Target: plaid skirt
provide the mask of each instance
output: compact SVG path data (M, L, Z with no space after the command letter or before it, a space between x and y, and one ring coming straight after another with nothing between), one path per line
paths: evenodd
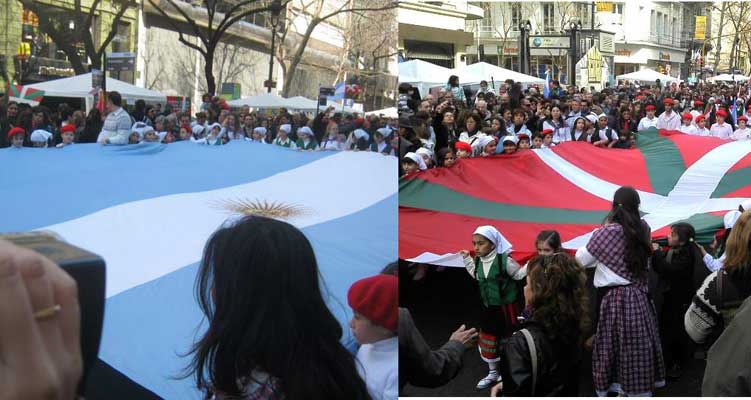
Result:
M602 299L593 352L593 377L595 388L599 395L603 395L610 391L622 392L628 395L651 395L657 387L665 386L665 370L655 310L647 293L632 285L608 288Z

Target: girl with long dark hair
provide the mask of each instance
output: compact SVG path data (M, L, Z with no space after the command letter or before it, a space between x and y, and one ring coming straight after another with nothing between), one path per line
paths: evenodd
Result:
M98 136L101 131L103 126L102 115L98 108L92 108L88 113L85 121L84 128L79 138L79 143L92 143L96 142Z
M573 257L563 252L558 252L545 256L535 256L529 263L529 268L524 289L524 297L528 312L528 318L521 327L530 333L535 348L536 356L537 380L533 379L533 366L530 353L530 347L523 333L517 330L510 338L501 355L500 367L502 375L506 377L503 382L502 391L504 396L564 396L569 397L578 396L579 369L583 358L582 342L589 323L586 311L587 297L584 274ZM493 394L497 396L499 389L498 384L493 390Z
M595 231L586 246L582 247L577 251L576 258L584 268L595 268L594 286L600 290L599 315L594 341L593 357L593 380L598 396L606 396L610 391L630 395L651 395L655 389L665 385L665 371L655 309L649 297L648 280L648 260L651 254L649 226L640 217L639 211L640 199L637 191L631 187L621 187L615 193L611 209L603 226Z
M563 111L559 105L555 105L551 107L550 117L545 119L542 124L543 129L553 129L553 142L558 143L569 140L569 127L563 117Z
M191 350L192 361L185 373L195 375L198 387L207 393L207 399L355 399L370 399L366 386L358 374L354 357L340 342L344 330L324 302L319 283L321 279L312 247L303 233L288 223L252 215L218 229L207 242L195 283L196 299L208 322L208 329Z

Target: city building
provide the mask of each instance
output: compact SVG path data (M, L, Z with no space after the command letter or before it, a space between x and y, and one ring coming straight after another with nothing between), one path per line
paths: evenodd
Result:
M4 87L9 81L23 84L43 81L76 75L66 56L55 44L40 26L38 17L17 0L1 0L0 20L4 25L0 30L0 62L5 68L0 71L0 79ZM128 9L119 21L117 32L109 46L110 52L135 52L137 32L137 9ZM95 45L99 45L111 26L117 9L117 3L109 2L99 2L92 23L92 32ZM53 15L60 27L67 27L71 30L77 29L73 2L58 0L34 1L54 11ZM88 12L94 0L81 0L82 11ZM134 78L131 72L123 72L121 79L132 82ZM85 59L84 43L73 43L74 47L80 48L79 52ZM88 59L83 64L88 67Z
M741 2L721 2L709 3L707 8L711 13L711 19L717 23L711 26L710 50L706 55L705 62L708 72L713 72L714 74L731 73L735 70L747 76L751 73L751 59L749 55L749 43L751 39L751 34L748 30L748 22L751 17L751 3ZM733 46L737 38L737 47Z
M482 8L467 2L453 1L435 1L425 2L409 0L400 1L397 16L399 27L398 44L400 52L400 61L419 59L449 68L454 68L466 65L465 55L468 48L474 44L473 34L465 29L465 23L482 19L483 15Z
M575 2L571 1L504 3L472 2L483 9L483 19L466 22L465 29L474 35L476 44L468 49L467 57L471 63L480 60L518 71L520 67L520 29L529 20L530 54L530 74L543 78L547 68L552 67L556 75L564 81L570 67L568 56L571 49L571 24L580 22L577 47L577 57L581 57L591 47L597 44L613 76L648 68L675 76L686 75L689 50L701 47L701 42L692 41L694 30L694 16L706 14L706 3L679 3L639 0L615 2ZM635 21L651 21L642 24Z

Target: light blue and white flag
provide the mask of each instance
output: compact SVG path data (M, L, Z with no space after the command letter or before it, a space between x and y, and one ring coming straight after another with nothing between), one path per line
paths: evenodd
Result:
M316 253L330 308L344 327L343 343L353 351L356 345L347 323L352 316L346 300L347 289L355 280L378 273L383 266L397 258L397 199L396 158L368 152L297 152L279 147L232 141L226 146L199 146L185 141L167 145L155 144L104 147L94 144L78 144L59 149L0 149L0 194L6 209L0 221L0 233L47 229L58 233L70 243L101 255L107 263L106 308L99 358L140 385L167 399L201 399L192 379L175 379L190 360L182 356L205 328L200 311L193 297L193 284L205 242L222 223L234 215L228 204L256 200L301 206L309 212L287 220L304 231Z

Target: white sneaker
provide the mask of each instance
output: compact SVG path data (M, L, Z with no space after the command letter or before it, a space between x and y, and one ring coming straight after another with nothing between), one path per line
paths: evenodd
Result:
M502 381L501 377L497 371L491 371L488 375L479 381L476 387L478 389L485 389L493 385L498 382Z

